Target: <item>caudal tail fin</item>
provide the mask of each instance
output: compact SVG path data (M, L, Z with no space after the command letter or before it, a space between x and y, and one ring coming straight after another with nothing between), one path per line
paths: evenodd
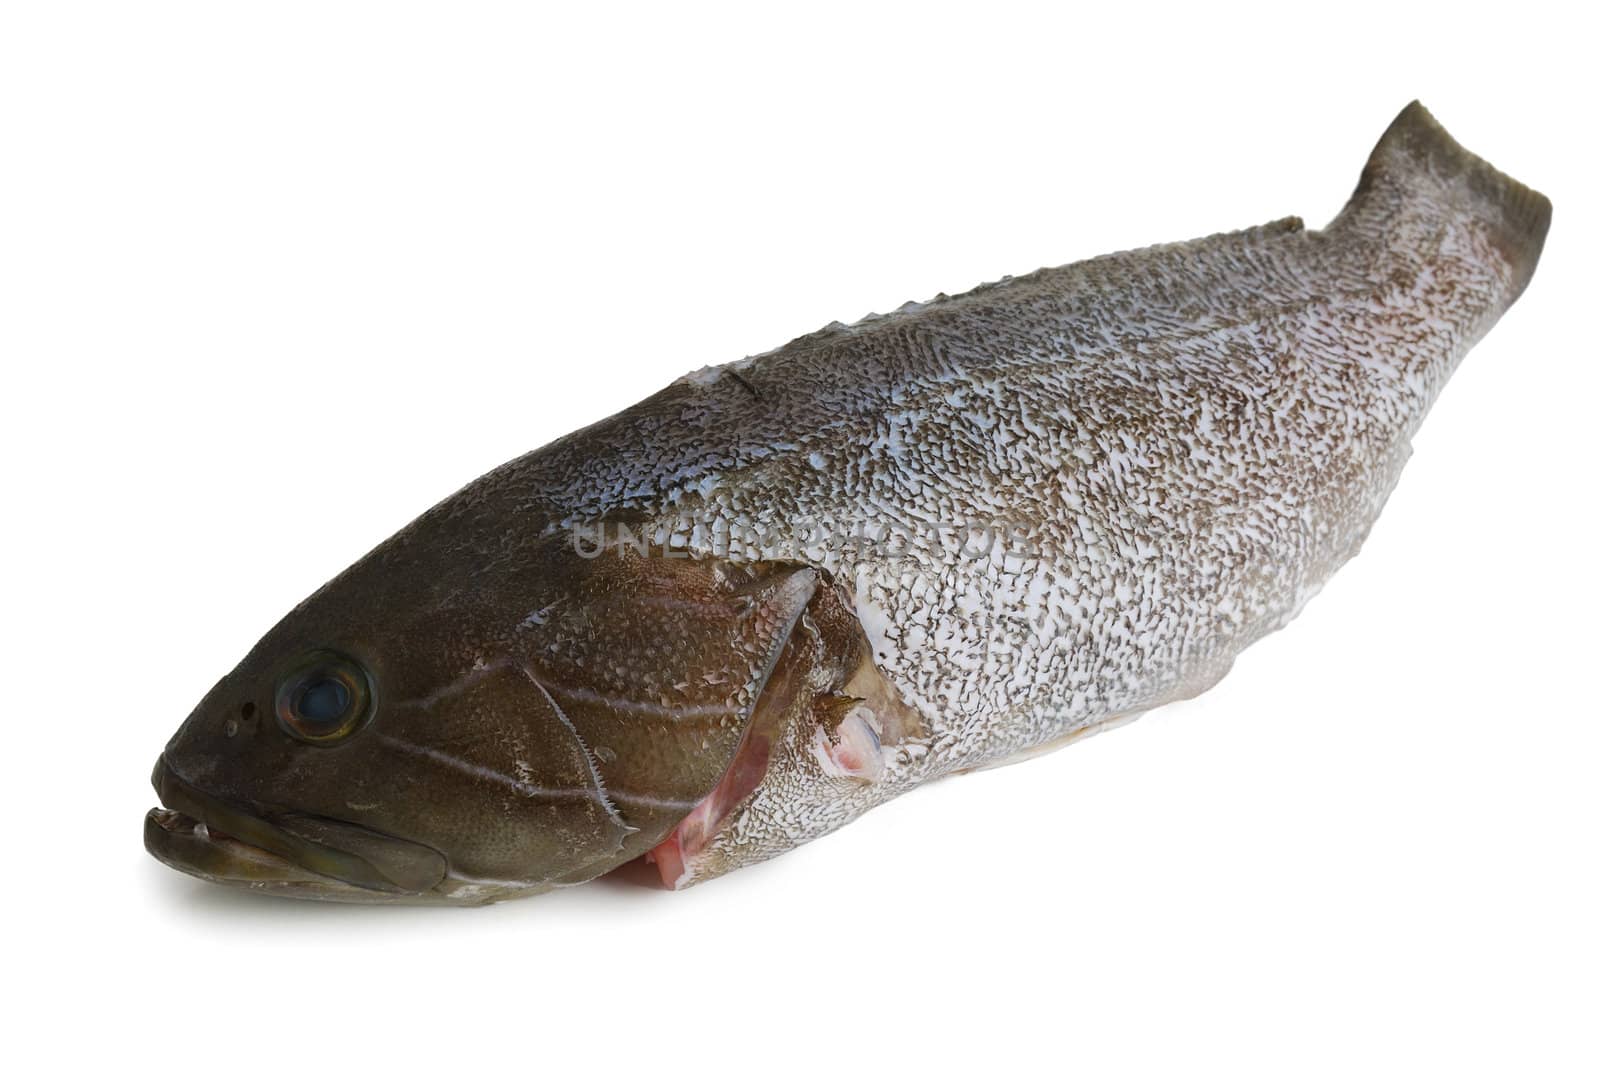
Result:
M1507 305L1522 293L1534 273L1551 220L1552 206L1546 197L1509 177L1459 145L1419 102L1413 101L1394 120L1373 150L1350 202L1327 230L1353 232L1381 240L1392 237L1395 229L1467 213L1481 225L1492 248L1507 264L1510 288Z

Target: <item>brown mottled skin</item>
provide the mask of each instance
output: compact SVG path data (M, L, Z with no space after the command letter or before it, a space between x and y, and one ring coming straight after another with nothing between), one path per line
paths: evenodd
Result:
M491 472L420 518L294 610L206 697L167 747L155 778L168 810L151 812L145 836L154 854L190 873L264 891L331 899L437 899L473 904L586 880L648 852L669 884L686 885L789 849L932 777L1026 757L1210 686L1247 644L1285 623L1359 546L1400 474L1413 433L1459 359L1528 285L1549 223L1550 203L1465 152L1415 103L1380 141L1347 208L1320 233L1296 220L1054 268L804 337L769 353L691 375L626 411ZM365 669L372 704L339 742L324 747L292 737L279 721L284 679L320 650ZM644 546L580 553L585 537L625 524Z

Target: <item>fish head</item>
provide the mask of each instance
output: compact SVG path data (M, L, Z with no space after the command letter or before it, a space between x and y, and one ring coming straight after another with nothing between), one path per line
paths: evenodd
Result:
M638 857L664 838L717 783L732 760L757 700L817 584L811 569L674 560L631 553L585 555L560 534L518 539L501 509L484 518L448 500L318 591L282 620L202 699L160 754L152 779L162 804L145 818L145 845L161 861L198 877L260 892L326 900L486 902L581 882Z

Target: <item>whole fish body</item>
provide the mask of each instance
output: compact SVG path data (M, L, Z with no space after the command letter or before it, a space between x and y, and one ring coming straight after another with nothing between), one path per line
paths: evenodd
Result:
M203 699L158 760L145 843L163 861L201 877L279 894L331 899L490 901L587 880L644 857L676 888L795 848L928 779L1028 757L1210 687L1246 645L1286 623L1360 545L1397 480L1420 422L1458 361L1529 284L1550 221L1550 203L1459 147L1418 103L1408 106L1377 144L1348 206L1321 232L1294 220L1079 262L826 329L756 357L690 374L633 408L492 471L421 517L300 605Z

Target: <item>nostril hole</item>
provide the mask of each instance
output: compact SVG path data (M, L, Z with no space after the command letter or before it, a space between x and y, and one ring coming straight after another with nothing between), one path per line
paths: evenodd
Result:
M248 720L254 716L256 708L254 703L250 702L245 702L240 709L241 718Z

